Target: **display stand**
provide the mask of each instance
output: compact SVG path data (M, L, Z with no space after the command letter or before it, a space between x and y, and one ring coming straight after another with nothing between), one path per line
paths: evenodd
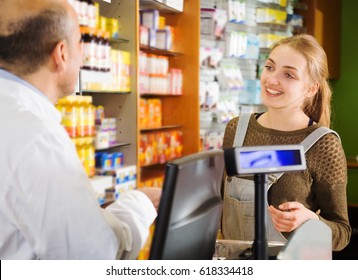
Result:
M279 178L283 172L299 171L307 169L303 146L301 145L273 145L271 146L257 146L235 147L224 149L225 162L227 176L254 175L254 181L254 209L255 221L253 249L253 255L245 251L239 254L239 258L242 257L246 259L264 260L268 260L268 243L266 234L267 230L267 187L267 174L274 174Z
M267 221L266 200L267 202L267 174L254 174L255 190L255 195L254 199L255 207L255 235L253 247L254 251L254 260L268 260L268 244L266 235Z

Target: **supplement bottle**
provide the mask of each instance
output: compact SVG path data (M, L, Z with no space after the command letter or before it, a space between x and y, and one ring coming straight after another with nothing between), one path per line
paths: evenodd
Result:
M91 70L95 70L96 68L96 47L97 49L96 42L96 38L94 34L94 29L87 27L81 27L80 29L81 31L83 43L83 64L82 69Z

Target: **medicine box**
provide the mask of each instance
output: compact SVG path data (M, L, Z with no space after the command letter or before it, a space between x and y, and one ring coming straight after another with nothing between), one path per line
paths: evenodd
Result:
M184 0L166 0L165 3L168 6L182 12L184 8Z
M159 27L159 11L157 10L143 10L140 15L141 25L142 25L150 29L158 29Z

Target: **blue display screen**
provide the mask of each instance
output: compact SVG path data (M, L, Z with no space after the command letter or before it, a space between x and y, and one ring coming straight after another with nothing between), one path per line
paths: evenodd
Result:
M240 151L240 164L241 168L249 169L252 168L270 168L291 166L296 165L302 165L300 151L298 150L261 150L259 151Z

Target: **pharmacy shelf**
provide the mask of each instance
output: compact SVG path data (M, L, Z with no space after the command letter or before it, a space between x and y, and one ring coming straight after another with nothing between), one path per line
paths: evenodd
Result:
M290 2L289 0L289 5L291 5L294 9L303 10L308 10L308 6L307 3L295 2L291 0Z
M167 5L175 2L171 0L132 0L128 1L114 0L109 4L99 1L101 15L110 18L118 18L120 29L120 37L128 39L128 43L119 44L119 49L131 53L131 94L104 94L97 92L92 93L94 105L100 105L104 107L106 116L117 118L117 130L121 137L121 141L132 143L124 148L118 148L124 154L125 162L131 164L136 164L138 172L138 186L141 179L141 172L139 166L139 148L141 132L138 127L139 121L139 98L146 98L153 97L160 98L162 102L162 114L163 126L169 126L173 124L180 125L183 131L183 155L191 154L199 151L200 146L199 131L199 62L200 5L200 1L185 1L183 13ZM169 58L170 67L182 69L183 83L182 95L149 94L144 96L139 94L139 82L138 59L140 50L147 53L163 55ZM173 41L173 52L139 45L139 22L140 10L155 9L165 18L166 25L175 27L175 34L181 39ZM163 165L144 169L151 171L144 174L146 179L164 173ZM99 80L96 76L89 77L90 82L97 83L92 78Z
M110 83L112 78L112 74L109 72L94 71L92 70L81 69L80 73L81 75L81 81L84 82L106 83Z
M140 93L140 97L143 98L161 97L180 97L183 95L181 94L168 94L152 93Z
M281 5L276 3L267 3L259 1L257 1L256 6L257 4L257 8L268 8L278 10L285 11L287 10L287 6L286 5L284 6Z
M179 125L166 125L168 126L163 126L155 128L144 128L140 129L140 131L141 133L146 132L154 131L167 130L180 128L183 126Z
M257 24L257 28L258 32L272 31L276 31L289 33L291 32L292 34L293 27L289 25L283 24L272 23L266 22L258 22Z
M132 92L128 91L115 91L99 90L83 90L82 93L84 95L102 94L114 94L118 95L123 94L129 94Z
M114 44L129 43L129 40L128 39L120 38L110 38L109 41L111 45Z
M99 148L94 151L99 152L101 152L110 150L120 147L122 147L130 145L130 143L117 143L105 148Z
M150 164L142 165L140 166L141 170L146 169L146 170L150 169L154 169L153 170L159 167L159 168L163 168L164 169L166 165L166 164L177 159L182 158L180 157L175 157L177 158L173 158L163 162L154 163Z
M141 51L153 54L168 56L173 57L177 56L181 56L182 54L183 53L174 52L167 50L151 47L142 44L141 43L140 48Z
M163 3L163 1L149 0L140 0L140 10L155 9L160 11L160 13L174 14L178 13L182 13L182 12Z

